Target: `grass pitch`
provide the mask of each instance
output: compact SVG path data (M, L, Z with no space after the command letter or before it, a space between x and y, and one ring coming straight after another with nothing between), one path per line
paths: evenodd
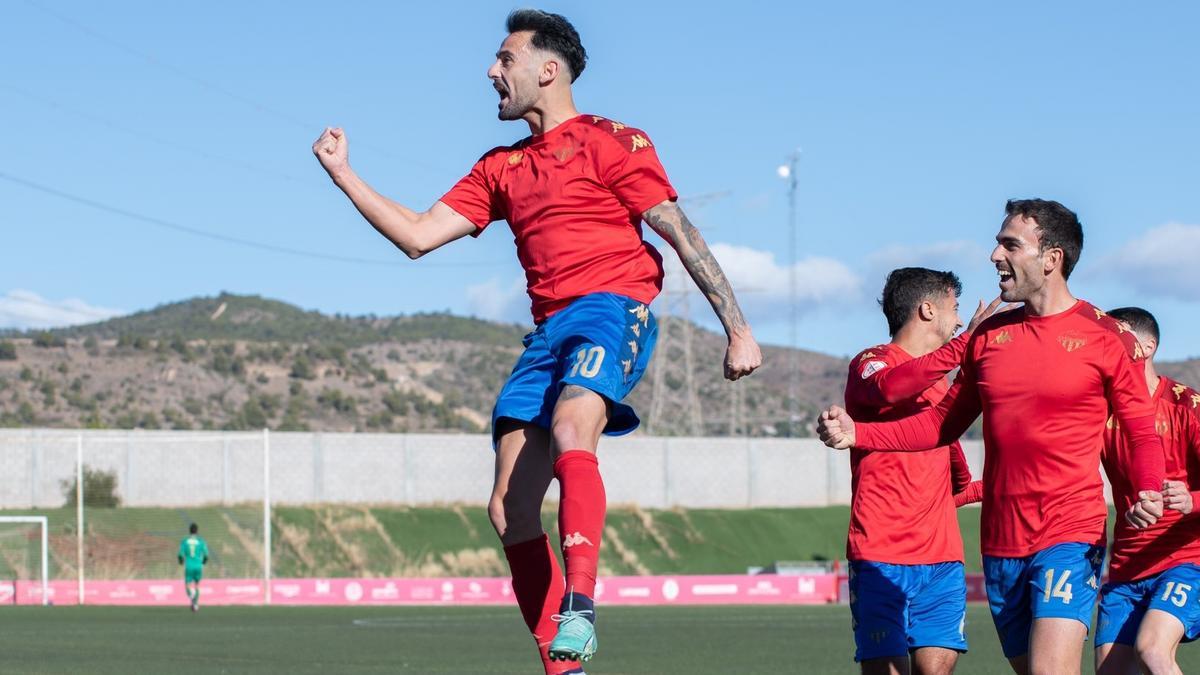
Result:
M395 607L315 608L206 607L194 615L185 608L15 607L0 609L0 642L3 673L123 673L227 674L388 673L541 673L528 635L515 608L401 608ZM598 625L601 646L597 659L587 666L589 674L629 674L856 673L848 608L835 606L802 607L602 608ZM967 617L971 651L960 659L959 673L1008 674L985 606L971 606ZM1200 649L1186 645L1179 650L1183 672L1200 672ZM1090 642L1084 660L1084 672L1091 672Z

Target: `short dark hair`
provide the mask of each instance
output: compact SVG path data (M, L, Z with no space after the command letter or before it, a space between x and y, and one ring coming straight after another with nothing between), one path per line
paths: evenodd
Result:
M1135 332L1144 337L1152 337L1156 342L1160 342L1160 331L1158 322L1150 312L1139 307L1123 307L1108 311L1109 315L1117 320L1126 322Z
M196 523L192 523L189 527L189 533L194 534L198 533L198 526Z
M1006 205L1006 219L1016 215L1032 219L1038 224L1039 250L1043 252L1049 248L1059 248L1064 252L1062 271L1064 279L1068 279L1080 256L1084 241L1082 227L1076 214L1057 201L1038 199L1009 199Z
M552 52L563 58L569 71L572 83L581 75L586 65L587 55L578 33L572 24L562 15L527 8L515 10L508 15L506 22L507 32L512 33L527 31L533 31L531 43L535 48Z
M956 298L961 294L962 286L958 277L951 271L939 271L918 267L897 268L888 274L879 303L887 320L889 335L894 337L904 325L908 322L919 305L926 300L937 299L949 292L953 292Z

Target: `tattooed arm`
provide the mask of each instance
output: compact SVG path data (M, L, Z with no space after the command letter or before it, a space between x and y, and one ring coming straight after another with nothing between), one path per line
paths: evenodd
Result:
M645 211L642 218L675 249L683 265L710 303L727 334L729 342L724 365L726 378L732 380L750 374L762 364L761 352L741 311L728 280L699 232L690 222L676 202L667 200Z

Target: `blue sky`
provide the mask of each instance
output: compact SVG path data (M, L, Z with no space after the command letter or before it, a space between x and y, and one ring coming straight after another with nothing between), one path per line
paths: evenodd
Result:
M988 255L1008 197L1058 198L1081 215L1087 239L1073 291L1103 307L1140 303L1157 314L1164 328L1163 358L1200 355L1200 288L1191 269L1200 257L1200 44L1194 38L1200 10L1191 3L877 3L688 3L549 2L577 25L591 59L575 89L579 108L646 129L681 195L702 198L685 205L724 264L762 342L789 342L787 186L775 170L796 147L802 149L799 173L799 346L844 355L887 338L875 301L887 270L906 263L953 269L964 279L964 309L997 291ZM346 127L354 167L381 192L421 210L438 198L484 150L526 136L526 126L495 120L495 95L484 76L512 3L105 2L5 2L0 29L0 111L6 134L0 167L0 328L85 321L223 290L268 296L326 312L393 314L433 310L528 322L528 307L509 232L503 225L411 263L378 236L329 182L308 149L325 124ZM714 327L710 310L696 301L692 316Z

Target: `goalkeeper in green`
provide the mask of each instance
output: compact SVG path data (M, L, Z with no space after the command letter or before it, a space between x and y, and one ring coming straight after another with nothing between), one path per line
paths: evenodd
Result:
M209 560L207 543L198 534L198 526L194 523L189 526L189 535L181 541L177 558L179 563L184 566L185 587L191 602L191 611L197 612L200 593L199 584L202 577L203 567Z

